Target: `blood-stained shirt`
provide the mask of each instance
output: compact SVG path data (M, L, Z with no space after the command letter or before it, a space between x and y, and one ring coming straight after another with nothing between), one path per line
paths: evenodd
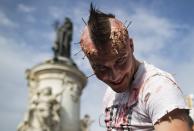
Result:
M118 93L114 92L111 88L107 88L103 101L103 108L105 116L105 120L106 127L108 131L150 131L154 130L154 124L162 117L169 112L175 109L188 109L185 103L183 94L179 87L176 83L172 75L166 72L159 69L152 65L145 62L142 62L138 68L133 81L128 90L122 93Z

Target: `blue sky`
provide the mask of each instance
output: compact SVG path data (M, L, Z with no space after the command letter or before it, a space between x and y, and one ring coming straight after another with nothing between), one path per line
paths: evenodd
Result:
M73 43L78 42L79 38L84 26L83 22L81 19L82 17L87 20L90 1L84 0L80 1L64 0L0 0L0 81L1 79L0 88L0 129L3 131L12 131L16 130L16 127L22 119L27 108L27 102L28 94L27 83L25 79L25 70L43 61L52 57L51 47L55 38L55 33L52 25L55 20L63 21L65 17L70 17L74 24ZM132 23L128 30L129 30L129 35L133 38L135 47L135 56L142 61L144 60L153 64L175 75L176 78L185 95L192 93L194 93L193 85L194 85L193 77L194 71L194 15L194 0L189 0L185 1L181 0L172 1L162 0L122 0L113 2L113 1L96 0L92 2L99 8L106 12L114 13L117 17L124 22L125 20L132 21ZM106 85L99 81L95 77L91 77L86 88L83 92L81 99L81 117L86 113L90 114L95 121L91 128L92 131L101 131L106 130L98 125L98 121L101 111L101 104ZM72 52L72 57L79 67L88 77L92 72L87 59L82 60L83 52L76 56L73 55L80 50L79 45L72 45Z

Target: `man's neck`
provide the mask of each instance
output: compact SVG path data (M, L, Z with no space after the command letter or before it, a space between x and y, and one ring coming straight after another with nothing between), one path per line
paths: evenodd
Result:
M131 86L131 85L135 79L135 75L137 71L140 64L141 64L138 60L137 61L133 55L134 59L133 57L133 76L131 78L129 85L129 89L132 89L130 88Z
M134 67L133 77L131 78L133 78L131 82L132 83L135 78L135 75L138 70L140 64L141 64L134 56L134 62L132 63L134 63L133 67Z

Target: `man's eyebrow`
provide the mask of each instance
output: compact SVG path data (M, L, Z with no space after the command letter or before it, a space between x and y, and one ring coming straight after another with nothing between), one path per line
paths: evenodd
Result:
M94 68L108 68L104 65L99 64L95 64L91 66Z
M104 65L97 64L93 64L92 66L97 67L103 67Z

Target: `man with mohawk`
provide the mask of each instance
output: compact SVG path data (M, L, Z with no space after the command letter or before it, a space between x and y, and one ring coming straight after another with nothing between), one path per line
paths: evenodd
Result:
M105 123L108 131L150 131L154 130L159 131L191 131L191 128L188 123L189 122L188 115L189 110L187 108L181 91L173 77L168 73L159 69L148 63L138 61L133 54L134 50L133 38L129 37L127 29L124 24L120 21L112 14L107 14L94 8L91 3L89 20L81 36L80 44L83 51L89 60L94 72L98 79L110 86L107 90L105 94L103 103L105 116Z

